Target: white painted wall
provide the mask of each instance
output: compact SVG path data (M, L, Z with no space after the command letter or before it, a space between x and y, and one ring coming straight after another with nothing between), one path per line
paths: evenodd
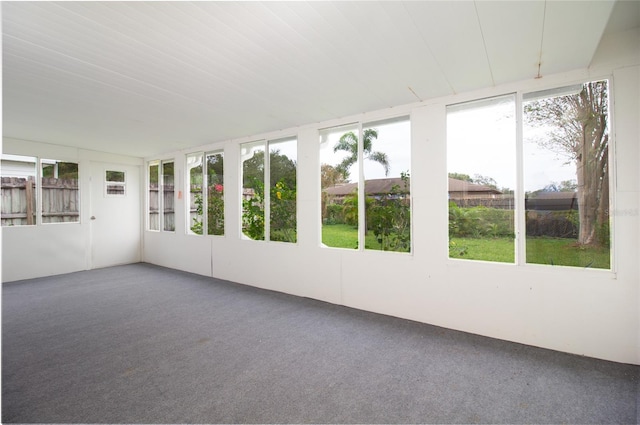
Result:
M620 362L640 364L639 323L640 232L639 117L640 60L624 46L637 48L637 43L619 43L625 50L616 55L610 51L618 44L609 43L606 52L598 55L590 69L497 87L401 107L219 144L203 146L202 150L225 148L226 236L201 237L185 235L184 200L177 202L177 210L183 212L173 233L144 231L144 261L251 285L511 341ZM614 235L615 271L589 270L533 265L520 266L448 259L445 109L448 104L521 90L537 90L604 77L612 77L613 85L615 148ZM366 121L399 114L411 114L412 146L413 251L411 255L370 251L361 252L320 247L318 129L357 120ZM253 140L298 135L298 244L242 240L240 232L239 144ZM176 159L177 173L184 173L184 155L199 149L170 153Z
M79 271L91 268L91 244L89 219L90 207L89 202L90 198L89 165L92 161L100 161L114 164L133 165L139 166L143 163L142 159L109 154L29 141L3 138L3 153L75 162L79 163L80 179L79 185L81 208L80 223L58 223L30 226L2 227L2 281L6 282Z

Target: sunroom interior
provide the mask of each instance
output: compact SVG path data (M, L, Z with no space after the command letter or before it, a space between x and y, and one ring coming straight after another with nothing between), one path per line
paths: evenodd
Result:
M640 2L618 1L428 2L3 2L2 282L10 282L141 262L503 340L621 363L640 365ZM527 185L551 163L575 168L577 155L560 160L550 141L526 144L534 122L554 119L542 109L563 95L579 98L589 87L607 98L605 166L601 167L599 199L607 216L590 219L606 224L605 251L598 259L547 261L548 246L534 259L528 226L536 206L553 197L576 202L572 217L580 216L582 182L556 174L536 186ZM452 179L484 199L508 199L506 231L496 223L464 233L451 214L493 209L495 204L460 204L450 188ZM506 258L474 257L474 241L506 241ZM26 177L33 197L22 212L8 208L19 189L9 183ZM70 211L53 211L47 202L55 193L75 199ZM337 202L326 185L353 187ZM349 243L331 239L328 230L349 232ZM549 188L535 203L527 198L535 189ZM66 176L76 185L52 188ZM385 211L396 211L385 228ZM325 182L326 170L334 172L332 184ZM577 250L593 241L571 242ZM533 145L543 160L534 160ZM497 117L479 113L491 109Z

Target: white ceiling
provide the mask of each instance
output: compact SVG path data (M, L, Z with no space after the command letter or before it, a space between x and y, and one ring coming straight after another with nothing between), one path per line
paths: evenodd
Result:
M3 136L138 156L146 156L371 111L493 85L587 67L604 32L638 27L638 2L589 1L478 1L406 2L2 2L3 62Z

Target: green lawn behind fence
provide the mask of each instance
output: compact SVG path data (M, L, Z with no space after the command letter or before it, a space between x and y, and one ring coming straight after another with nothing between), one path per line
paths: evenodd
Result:
M608 247L581 247L576 245L576 240L559 238L531 238L527 239L527 263L610 269L610 254ZM514 238L454 238L450 240L449 254L451 258L460 258L474 260L514 263L515 259ZM357 249L358 232L352 225L337 224L335 225L323 225L322 230L323 242L326 246L353 249ZM380 250L380 245L377 241L373 232L369 232L365 240L365 249Z
M607 247L579 247L574 239L535 237L528 237L527 242L527 263L582 267L610 269L610 253ZM477 260L506 262L514 263L514 240L510 238L483 239L469 238L452 238L450 242L450 257Z

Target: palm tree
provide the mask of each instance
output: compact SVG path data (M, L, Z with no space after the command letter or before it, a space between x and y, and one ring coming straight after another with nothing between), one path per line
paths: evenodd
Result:
M335 168L341 172L346 181L349 175L349 169L353 164L357 162L358 156L358 137L353 131L343 134L334 148L334 152L340 151L345 151L350 154L339 164ZM378 133L377 129L370 128L363 131L363 155L364 159L371 160L380 164L384 167L385 176L388 176L390 166L387 154L382 152L372 151L372 146L373 140L377 139Z

